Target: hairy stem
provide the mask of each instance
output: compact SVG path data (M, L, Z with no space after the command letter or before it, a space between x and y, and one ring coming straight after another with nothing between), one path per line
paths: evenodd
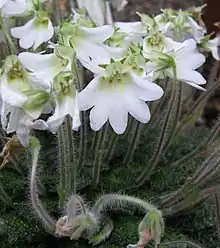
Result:
M119 137L119 135L114 132L111 135L107 150L106 157L105 155L105 160L106 160L108 164L113 157L115 152L115 150L116 148L118 143Z
M131 162L136 149L138 145L139 141L140 140L143 128L143 124L139 122L138 123L136 122L133 128L135 129L133 130L132 131L132 135L130 141L129 146L125 155L123 162L123 164L129 165Z
M31 177L30 184L30 191L32 206L33 208L36 212L39 218L50 232L54 232L55 230L55 223L42 204L38 196L37 189L37 185L36 180L37 176L38 158L39 158L40 146L39 142L36 138L32 138L32 163Z
M113 194L108 194L102 196L97 200L92 208L92 212L96 213L96 214L100 215L105 211L108 209L109 210L110 210L117 207L119 209L122 207L126 206L129 204L135 205L137 207L147 212L149 211L156 210L158 211L155 206L151 205L151 204L140 199L135 197L125 195Z
M105 149L105 143L107 135L108 129L108 122L102 129L102 130L98 132L97 137L97 139L95 151L95 157L93 163L93 167L92 184L93 188L96 188L99 182L100 176L101 166L103 161Z
M77 172L76 155L76 151L75 142L71 125L71 120L69 116L67 116L67 118L65 122L66 128L66 137L65 137L67 141L67 157L68 161L66 165L66 171L68 180L67 182L68 192L68 196L72 194L76 194L77 180Z
M155 168L160 160L160 157L163 150L164 145L166 141L167 135L169 128L172 115L172 112L174 105L176 93L176 86L175 81L173 84L171 96L168 107L167 112L164 119L157 144L156 143L156 148L154 152L153 156L150 161L148 165L144 170L139 176L136 180L136 184L139 186L143 185L147 179L148 179L152 172Z
M187 247L196 248L203 248L197 244L194 243L190 241L174 241L172 242L161 243L160 246L162 248L164 247L165 248L175 247L181 245L187 245Z

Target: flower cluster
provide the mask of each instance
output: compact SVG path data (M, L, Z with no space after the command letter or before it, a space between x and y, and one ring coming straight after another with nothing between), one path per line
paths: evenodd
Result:
M219 59L218 49L219 39L209 40L210 36L205 36L206 31L199 16L201 9L196 8L185 11L163 10L161 14L153 18L143 14L139 14L141 20L137 22L119 22L109 25L97 25L98 21L91 19L92 15L84 11L73 11L72 16L54 28L45 9L44 2L40 0L3 0L0 5L3 24L9 17L26 18L32 18L23 26L11 28L10 33L12 37L19 39L20 48L31 50L9 55L5 60L1 72L0 84L1 90L1 123L7 133L16 132L22 144L27 146L29 138L29 133L32 129L49 130L55 134L67 115L72 116L72 130L78 130L81 124L80 119L80 111L90 110L90 127L97 132L108 120L115 133L120 134L125 132L127 126L129 114L142 123L147 123L150 119L150 112L147 102L160 99L163 95L163 89L157 83L157 79L172 78L175 85L179 80L199 89L207 82L197 70L205 61L205 57L200 51L211 51L215 58ZM78 69L79 63L94 74L93 80L86 85L83 90ZM51 115L46 121L41 119L42 113ZM45 50L45 41L48 43ZM122 1L122 6L127 1ZM53 43L49 40L53 39Z

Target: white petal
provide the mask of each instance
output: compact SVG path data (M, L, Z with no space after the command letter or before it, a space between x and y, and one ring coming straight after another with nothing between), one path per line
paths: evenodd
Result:
M125 107L124 107L122 102L120 103L119 99L115 99L117 102L116 101L114 105L113 103L109 112L109 121L113 129L117 134L121 134L125 132L127 126L128 120L128 112Z
M21 107L27 99L27 97L20 91L14 87L9 84L6 79L3 79L1 82L1 92L5 92L2 95L2 100L7 103L13 106L17 107ZM16 82L12 82L15 84L16 84Z
M110 58L110 56L108 52L104 47L104 46L90 42L89 40L80 40L82 41L78 44L77 45L76 49L77 55L79 55L85 59L83 60L87 60L88 57L95 58L101 58L105 59L106 57L109 58Z
M182 71L177 71L177 78L181 81L185 82L195 87L200 88L202 88L196 85L201 85L206 84L206 81L200 73L196 71L192 70L193 71L185 70L180 70Z
M84 33L84 39L86 39L86 40L98 43L104 42L104 41L112 36L114 32L114 29L112 25L104 25L104 26L92 28L80 27L80 28Z
M220 37L217 37L212 40L209 40L208 44L208 48L211 50L212 54L212 55L216 60L220 60L220 54L219 50L220 46Z
M36 37L35 35L35 39L33 43L34 43L33 48L35 51L44 41L44 34L48 31L44 30L39 30L37 33L35 30Z
M142 27L142 23L140 22L116 22L115 25L116 27L120 28L120 31L126 33L134 33L143 34Z
M206 32L206 30L202 27L198 25L198 24L193 18L189 17L188 19L192 29L192 33L193 37L197 42L203 37L204 37L204 35Z
M168 52L173 50L176 51L182 48L183 47L184 47L183 43L177 42L171 39L172 38L165 37L165 47L163 52Z
M48 21L48 26L47 30L44 34L44 36L43 41L46 42L52 38L54 34L54 29L51 21L49 19Z
M74 108L74 99L68 96L64 97L63 97L62 101L56 101L56 105L54 114L50 117L48 118L47 122L49 130L54 133L58 131L57 130L64 120L66 115L71 114L72 114L72 108Z
M94 106L96 102L96 97L97 87L99 84L99 78L97 77L95 77L86 87L85 89L80 92L79 91L78 98L78 102L80 111L81 110L86 110Z
M60 126L64 121L65 120L65 116L62 117L54 119L53 120L49 118L47 122L48 128L49 131L55 134Z
M46 130L48 127L48 126L46 122L42 120L37 120L35 121L30 123L28 126L30 129L42 130Z
M11 112L12 107L3 101L2 100L1 111L1 124L4 130L6 130L8 123L8 118L7 118L9 113Z
M8 0L1 0L0 3L0 8L2 8Z
M22 52L24 53L20 53L18 56L19 59L25 68L34 72L39 72L43 70L45 70L45 68L51 67L52 64L51 61L54 56L53 54L44 54L44 55L27 52Z
M79 127L81 126L80 113L78 101L78 93L76 90L76 94L74 107L72 107L73 110L71 115L72 117L72 129L76 131L78 131Z
M137 85L133 88L135 92L136 93L138 94L138 98L145 101L151 101L159 99L163 96L163 90L161 87L154 83L149 81L149 80L136 76L138 75L132 74L132 81Z
M56 66L53 62L56 60L56 56L53 54L43 54L45 55L31 53L27 52L23 52L18 55L19 60L20 60L24 67L33 72L34 76L41 80L45 81L49 84L53 79L62 69L61 67L59 68L58 69L59 64L56 68Z
M28 29L31 29L34 21L33 19L29 21L24 25L19 27L11 28L11 35L16 38L21 38L25 36L26 35L28 35L30 30Z
M177 67L182 68L188 68L193 70L198 68L204 64L205 62L205 56L203 54L197 53L187 54L186 52L185 57L183 54L181 58L178 58L178 61L176 61Z
M21 47L25 49L27 49L33 46L34 42L36 39L36 33L31 31L27 34L28 35L23 36L19 41L20 48Z
M127 101L127 107L129 112L134 118L143 123L145 123L149 122L150 118L150 111L147 105L144 101L138 99L132 98L130 97L129 101Z
M93 130L96 131L100 130L103 125L107 122L108 118L108 108L105 106L103 106L104 102L103 105L100 101L99 105L94 106L91 110L90 113L90 125Z
M19 125L19 122L20 120L23 116L23 112L20 108L14 107L15 108L11 108L10 114L8 122L7 129L6 128L7 133L11 133L16 131Z

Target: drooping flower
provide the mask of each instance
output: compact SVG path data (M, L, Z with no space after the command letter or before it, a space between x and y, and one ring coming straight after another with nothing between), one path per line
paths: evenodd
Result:
M19 27L15 27L11 29L11 35L14 37L19 39L19 44L21 48L27 49L33 46L34 50L40 46L43 42L46 42L51 39L54 33L54 29L52 24L48 17L47 13L44 11L38 11L40 12L36 12L35 17L31 20L27 22L24 26Z
M51 86L52 82L56 75L63 71L67 70L71 70L71 64L74 58L74 51L70 48L62 45L59 45L55 46L54 51L52 54L38 54L26 52L21 53L18 55L19 59L25 68L32 72L33 75L42 81L43 81L49 86Z
M11 55L6 58L3 68L2 74L0 80L0 90L2 102L7 104L15 108L21 108L30 116L35 119L39 117L43 110L44 106L47 102L49 98L49 91L50 89L46 87L43 83L39 85L39 81L34 81L22 65L17 56L15 55Z
M167 37L157 30L153 30L151 31L150 31L143 41L143 55L146 59L150 59L151 57L151 53L155 51L165 52L164 53L174 50L175 50L182 47L182 44L178 42L173 41L172 39Z
M67 115L71 116L72 120L72 129L77 131L81 124L80 119L80 114L78 106L77 93L76 87L75 87L74 83L75 79L74 78L74 74L70 71L65 71L67 72L62 72L58 74L54 80L53 91L54 91L55 105L55 109L54 113L47 121L48 128L52 133L56 133L59 127L63 122Z
M109 53L102 44L106 40L112 36L114 29L111 25L107 25L95 28L82 26L82 22L76 22L74 23L65 23L61 26L59 34L60 34L60 43L72 48L75 50L77 59L79 59L83 65L88 66L91 64L91 59L96 58L104 58L109 57Z
M116 133L121 134L126 130L128 118L128 113L129 113L140 122L147 123L150 119L150 111L145 101L153 101L159 99L163 94L163 90L157 85L149 81L145 78L142 78L132 72L132 70L121 62L111 62L103 71L92 80L84 90L80 92L78 97L80 110L86 110L92 108L90 112L90 125L93 130L97 131L109 120L110 124Z
M204 35L206 33L206 29L202 26L198 25L198 24L190 15L187 11L177 11L169 9L165 9L162 14L157 15L154 19L157 23L159 27L161 32L168 37L172 38L173 40L181 42L188 39L192 38L196 40L197 41L201 39Z
M213 57L217 60L220 60L220 50L219 52L220 44L220 36L215 37L214 39L210 39L210 35L208 35L206 36L199 41L198 44L199 48L201 48L206 52L211 52Z
M190 39L183 42L181 47L166 53L156 52L151 57L151 62L149 62L153 69L154 79L160 77L168 76L169 77L186 83L190 85L199 89L204 90L200 85L205 85L206 81L200 73L195 70L200 67L205 61L205 56L199 53L197 50L195 40Z
M4 102L3 103L1 107L1 121L3 129L8 133L11 133L16 132L17 135L22 145L26 147L28 145L29 141L29 134L32 129L45 130L48 128L46 123L42 120L36 120L25 112L22 108L12 106Z

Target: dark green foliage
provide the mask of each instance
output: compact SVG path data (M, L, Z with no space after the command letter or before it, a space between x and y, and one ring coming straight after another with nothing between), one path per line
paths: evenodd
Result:
M148 161L153 149L156 129L148 130L148 134L145 139L141 141L133 161L129 166L121 164L122 154L126 148L127 142L121 140L116 155L102 173L99 188L95 191L89 191L88 188L82 189L80 193L88 198L93 199L102 193L107 193L112 192L129 194L154 203L159 204L159 197L169 193L177 189L184 183L185 179L193 174L198 166L208 154L203 154L196 160L179 167L172 167L172 163L181 156L188 153L198 145L200 141L209 131L207 128L196 128L192 127L175 141L162 159L147 183L137 190L132 183L134 179L143 169ZM32 247L46 248L51 247L56 248L77 247L82 248L90 247L86 241L73 242L65 238L58 239L47 233L45 231L32 209L29 200L28 177L29 173L29 169L24 159L21 167L24 172L23 177L13 170L9 168L3 170L1 181L5 191L9 194L13 202L11 206L5 205L2 201L0 211L4 224L0 236L0 248L6 248L13 247L17 248ZM183 213L166 218L166 230L163 242L170 241L191 239L203 245L208 248L218 247L218 242L215 217L215 206L211 200L193 210ZM40 193L40 197L46 208L55 219L61 216L57 206L58 196L56 192L57 170L57 165L54 159L56 152L56 148L54 144L54 140L45 136L40 133L42 143L44 148L44 152L41 157L41 167L39 175L43 187ZM97 247L106 248L118 248L125 247L129 243L136 243L138 239L137 227L143 216L137 211L135 217L131 215L134 209L130 213L127 209L122 215L117 213L110 213L114 223L114 230L109 239Z

